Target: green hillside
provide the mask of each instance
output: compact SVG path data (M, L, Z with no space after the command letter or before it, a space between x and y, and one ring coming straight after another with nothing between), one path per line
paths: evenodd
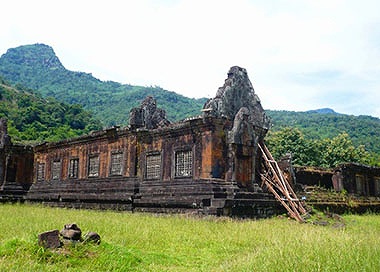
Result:
M88 73L68 71L62 64L50 46L42 44L33 44L10 49L0 58L0 75L12 84L16 84L38 91L43 97L53 97L59 101L74 104L81 104L87 109L91 110L97 118L103 122L105 126L117 125L126 125L128 121L130 109L138 105L147 95L151 95L155 97L159 105L166 110L168 118L172 121L175 121L199 114L202 106L207 99L191 99L175 93L164 90L158 87L147 87L127 85L123 85L119 83L110 81L100 81Z
M192 99L163 89L159 87L148 87L136 86L109 81L98 80L88 73L68 71L62 64L50 46L39 44L33 44L10 49L0 58L0 76L20 89L32 89L42 97L53 97L58 101L73 104L81 104L86 109L91 110L96 118L102 121L104 126L121 125L127 125L130 110L141 102L146 96L150 95L156 98L158 105L166 110L168 117L171 121L177 121L192 116L198 115L206 99ZM324 139L352 141L353 146L362 148L374 155L372 161L378 163L380 156L380 119L368 116L356 116L339 114L330 109L322 109L306 112L278 111L266 111L272 120L272 133L284 131L289 127L299 130L291 133L304 137L306 146L314 140L313 146ZM31 125L23 122L34 116L34 111L24 111L22 115L8 114L17 130L24 131ZM45 126L32 125L40 132L52 130L47 121L39 122ZM37 139L42 139L43 135L50 135L47 140L55 138L47 132L38 135ZM86 124L84 132L88 131L89 127L99 127L98 123L94 126ZM21 138L34 138L25 133ZM63 124L69 125L63 119L67 117L61 117ZM7 107L2 100L2 110ZM65 104L65 107L78 107ZM50 109L51 115L55 116L54 112ZM74 130L79 128L73 126Z
M27 90L16 89L8 84L0 77L0 117L6 117L9 121L8 126L8 130L13 142L19 142L30 143L46 141L56 141L81 135L89 132L92 130L98 130L102 128L100 121L97 121L89 112L84 110L82 106L77 104L71 105L59 102L53 99L44 99L34 94Z
M273 125L272 130L277 131L287 127L299 128L302 131L306 138L315 140L335 137L343 132L347 132L355 145L365 145L366 150L380 154L380 119L369 116L357 116L340 114L333 112L324 113L320 111L297 112L289 111L267 111L268 115L271 117Z

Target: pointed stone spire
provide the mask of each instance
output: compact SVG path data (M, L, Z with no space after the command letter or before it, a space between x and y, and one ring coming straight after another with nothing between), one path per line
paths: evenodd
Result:
M206 116L210 115L210 116L226 118L234 122L234 127L239 128L239 120L248 123L250 127L254 129L260 140L264 138L266 132L269 128L269 119L266 115L259 98L256 94L248 77L246 69L236 66L229 68L228 77L225 81L224 85L218 89L216 96L205 103L204 110ZM239 138L235 131L235 139Z

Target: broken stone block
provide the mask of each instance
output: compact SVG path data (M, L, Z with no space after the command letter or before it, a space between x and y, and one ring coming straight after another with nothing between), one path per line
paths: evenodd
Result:
M38 243L39 245L44 247L45 248L58 248L62 245L61 244L59 237L59 230L52 230L39 234L38 237Z
M5 118L0 118L0 148L4 148L11 145L11 139L9 135L8 134L8 130L7 119Z
M98 233L94 232L89 232L84 236L84 240L83 243L85 243L92 242L96 244L100 244L101 240L100 235Z
M171 123L166 117L166 113L164 109L157 108L156 101L153 97L147 96L141 104L140 108L135 108L130 111L130 119L129 121L131 128L135 129L137 128L154 129L159 128L166 127Z
M82 240L81 235L82 233L80 228L74 223L72 224L68 224L64 225L64 229L62 229L60 233L63 238L64 239L74 241L80 241Z
M238 117L238 121L244 120L253 127L255 136L261 142L270 126L270 120L266 115L260 100L256 94L248 77L246 69L236 66L229 68L228 77L225 81L224 85L218 89L215 98L209 100L204 104L203 111L205 116L223 117L233 121L238 113L242 116Z

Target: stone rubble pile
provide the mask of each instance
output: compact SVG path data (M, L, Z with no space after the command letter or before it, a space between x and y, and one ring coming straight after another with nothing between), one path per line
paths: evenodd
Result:
M82 238L82 232L78 225L74 223L70 224L65 224L63 229L61 231L57 230L53 230L44 232L38 235L38 244L43 247L48 248L54 249L55 248L59 248L65 245L76 243L86 243L91 242L96 244L100 244L101 240L100 235L95 232L89 232Z

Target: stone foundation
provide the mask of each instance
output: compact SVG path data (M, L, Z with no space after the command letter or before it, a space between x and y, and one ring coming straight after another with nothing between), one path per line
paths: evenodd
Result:
M139 182L135 179L127 178L111 179L90 179L73 181L39 182L33 184L25 198L30 203L42 203L46 205L57 207L99 209L107 209L127 211L163 213L190 213L204 215L227 216L249 218L263 218L286 212L282 207L269 193L248 192L238 187L236 183L211 180L196 180L188 179L169 182L159 181Z

